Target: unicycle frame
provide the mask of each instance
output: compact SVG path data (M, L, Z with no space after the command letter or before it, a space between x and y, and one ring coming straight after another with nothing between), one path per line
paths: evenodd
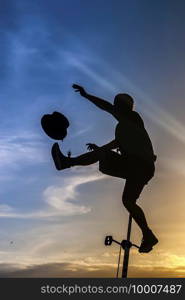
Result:
M132 223L132 219L131 215L129 215L129 219L127 233L127 242L128 242L124 249L123 265L122 270L122 278L127 278L128 269L129 257L130 251L132 244L130 242L131 231Z
M139 249L139 246L138 246L134 244L130 241L131 232L132 224L132 218L130 214L129 217L127 232L127 239L122 241L121 243L115 240L114 240L112 236L106 236L105 240L105 244L106 246L110 246L113 242L121 246L124 251L123 261L122 272L122 278L127 278L128 269L129 259L130 250L132 246L133 246Z

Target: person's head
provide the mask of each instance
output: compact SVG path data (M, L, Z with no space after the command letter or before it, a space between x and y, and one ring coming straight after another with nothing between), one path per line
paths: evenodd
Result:
M125 93L121 93L123 94L117 94L114 99L114 108L115 112L122 115L122 114L126 114L132 111L133 109L134 102L133 98L129 95Z

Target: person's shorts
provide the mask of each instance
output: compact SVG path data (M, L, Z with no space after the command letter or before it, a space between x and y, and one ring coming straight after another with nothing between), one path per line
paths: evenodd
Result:
M110 150L111 151L106 151L103 156L99 161L99 170L104 174L129 180L130 181L135 182L139 182L145 184L147 184L150 179L154 176L155 168L154 163L149 164L139 159L132 157L129 158Z

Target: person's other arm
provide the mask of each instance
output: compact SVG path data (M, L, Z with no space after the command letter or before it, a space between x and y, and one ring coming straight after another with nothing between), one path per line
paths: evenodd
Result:
M118 142L116 140L112 140L112 141L102 146L101 145L101 149L106 150L110 150L118 148L119 146Z
M94 150L106 150L104 151L115 149L119 147L119 145L117 141L116 140L112 140L112 141L102 146L100 146L100 147L95 144L89 143L85 145L89 146L86 148L91 151Z

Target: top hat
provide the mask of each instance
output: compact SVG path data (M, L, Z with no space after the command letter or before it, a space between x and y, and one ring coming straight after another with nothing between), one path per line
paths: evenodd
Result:
M67 118L61 113L57 112L53 112L52 114L48 114L44 115L43 116L41 119L41 125L45 133L51 138L57 140L62 140L66 137L67 133L67 129L69 126L69 122Z

